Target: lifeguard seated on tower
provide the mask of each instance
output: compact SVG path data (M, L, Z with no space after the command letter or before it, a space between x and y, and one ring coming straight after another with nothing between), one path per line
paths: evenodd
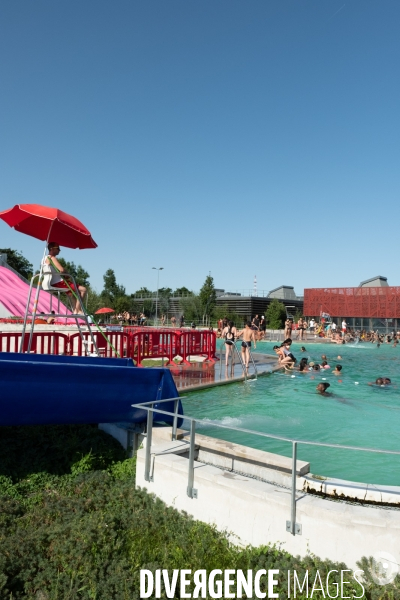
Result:
M55 242L50 242L48 245L48 256L43 259L43 263L44 281L42 285L43 289L51 290L53 288L61 291L69 290L66 292L70 295L74 292L78 291L82 301L82 303L87 291L84 286L78 286L78 290L72 282L66 282L65 279L70 277L58 260L57 257L60 252L60 246ZM83 314L80 300L76 297L75 307L73 311L76 314ZM60 276L64 273L64 277Z

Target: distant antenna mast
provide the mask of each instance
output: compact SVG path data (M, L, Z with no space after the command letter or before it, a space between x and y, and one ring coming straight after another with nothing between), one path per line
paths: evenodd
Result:
M255 274L254 279L254 290L253 294L256 298L258 296L257 289L257 278Z

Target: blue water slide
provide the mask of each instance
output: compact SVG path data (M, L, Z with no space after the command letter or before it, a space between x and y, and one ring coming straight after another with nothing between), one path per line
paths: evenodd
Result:
M157 400L179 397L179 395L170 371L162 368L136 368L130 359L24 354L0 352L0 425L7 426L18 425L93 423L144 423L147 419L147 411L130 405L154 401L154 408L169 412L174 412L174 401L157 404ZM172 424L173 418L154 412L154 422ZM179 399L178 414L183 415L182 403ZM181 417L178 421L178 427L183 423Z

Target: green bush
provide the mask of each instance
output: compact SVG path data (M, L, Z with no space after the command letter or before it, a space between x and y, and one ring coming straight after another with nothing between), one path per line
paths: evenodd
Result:
M0 428L0 598L6 600L28 599L37 600L134 600L139 598L139 575L140 569L215 569L279 569L281 574L279 591L281 599L287 597L286 571L295 569L302 579L307 570L312 581L318 568L322 578L331 569L344 570L345 566L309 556L299 559L276 547L239 549L231 544L225 534L170 507L144 490L136 489L134 480L135 460L129 459L116 441L93 426L71 426L67 427ZM367 598L373 600L399 599L399 585L378 587L369 579ZM322 592L316 592L312 598L322 598ZM370 562L363 558L367 570Z
M277 299L273 299L269 305L266 311L266 317L267 327L270 329L282 329L286 318L286 309L284 304Z

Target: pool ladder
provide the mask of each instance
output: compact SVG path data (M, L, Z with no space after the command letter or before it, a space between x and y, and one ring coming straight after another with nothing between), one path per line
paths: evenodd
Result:
M236 355L240 364L241 365L245 381L249 380L248 379L248 369L246 369L245 365L242 359L241 353L238 349L236 345L237 342L233 342L232 346L233 346L234 350L231 354L231 373L233 376L233 372L235 363L235 355ZM254 377L251 378L251 380L256 380L258 374L256 365L253 356L253 354L250 347L248 348L250 359L254 368ZM224 342L220 352L220 379L222 375L223 349L226 356L226 346L225 342Z

